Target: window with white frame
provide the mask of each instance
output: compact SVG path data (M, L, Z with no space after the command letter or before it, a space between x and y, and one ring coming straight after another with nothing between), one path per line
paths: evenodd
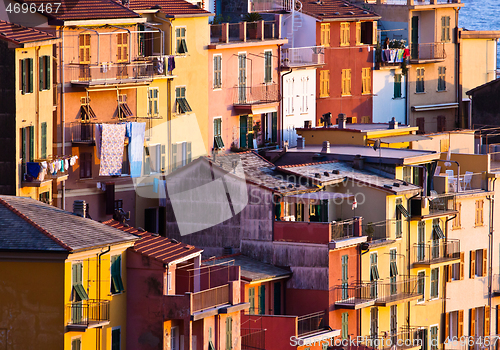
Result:
M286 114L290 115L294 113L294 95L293 97L294 91L294 78L291 78L286 80L287 83L286 88Z
M309 108L308 103L308 87L309 77L302 77L301 81L302 89L301 108L301 113L307 113Z
M213 87L214 89L221 88L222 86L222 56L220 55L214 55L213 60L213 67L214 71L213 82Z
M264 76L264 82L267 83L271 83L272 81L272 51L270 50L264 52L264 69L265 67Z
M176 37L176 53L179 54L187 54L188 50L187 48L186 37L186 28L184 27L179 27L175 29Z
M215 117L214 120L214 143L213 148L216 149L223 149L224 145L222 137L222 118L220 117Z

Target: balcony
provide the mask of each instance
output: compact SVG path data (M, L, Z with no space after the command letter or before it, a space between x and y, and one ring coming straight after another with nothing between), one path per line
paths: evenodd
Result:
M436 195L432 197L416 198L412 199L410 203L410 212L412 220L419 220L431 217L447 216L457 214L455 203L456 203L456 193L444 193L446 194ZM427 205L421 201L428 201Z
M73 85L84 86L93 86L113 84L138 83L150 82L155 78L173 78L168 72L161 56L156 57L147 57L142 60L122 63L110 63L104 62L99 65L77 64L68 64L65 69L68 79Z
M280 97L279 89L277 83L272 83L268 84L264 84L251 87L243 86L233 87L233 106L239 113L258 114L260 113L259 109L273 106L278 108Z
M281 48L281 63L282 67L292 68L297 67L302 67L322 65L324 64L324 52L325 50L323 46L313 46L309 47L289 48Z
M444 241L440 240L435 243L427 244L414 244L413 249L413 267L428 267L432 265L442 265L460 262L460 240L452 240Z
M320 311L322 312L318 312L302 316L299 316L297 324L298 328L298 336L302 336L314 333L320 331L329 329L327 315L325 311Z
M393 332L385 332L381 333L376 336L372 336L364 337L360 344L373 349L406 349L421 348L424 344L427 333L427 329L423 327L406 327L406 326L398 329Z
M411 46L410 63L422 63L431 62L442 61L446 58L445 45L444 41L439 43L412 43Z
M282 44L288 43L286 39L280 39L281 29L281 25L280 21L265 21L250 22L228 23L216 24L210 25L210 42L209 49L213 49L220 48L222 44L224 48L229 46L227 44L240 46L242 44L248 43L253 46L259 45Z
M71 142L74 144L86 144L90 145L95 143L94 128L95 130L95 123L91 122L70 122L71 136Z
M289 0L250 0L250 6L248 10L250 12L272 12L291 11L295 1Z
M69 331L85 331L86 329L98 327L109 324L110 316L110 305L109 300L88 300L80 302L74 302L67 305L66 309L68 322L67 327Z
M192 294L192 299L191 310L193 313L216 307L230 303L229 302L229 284L209 289Z
M371 289L372 284L368 282L369 283L362 283L335 287L335 291L334 291L336 300L335 304L336 308L351 309L358 309L375 305L375 298L373 297L372 288Z
M492 278L492 292L493 296L500 296L500 276L499 274L495 274Z

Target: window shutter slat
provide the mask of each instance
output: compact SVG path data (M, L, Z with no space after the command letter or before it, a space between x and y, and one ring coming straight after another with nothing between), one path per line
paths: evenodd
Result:
M482 276L487 276L487 268L488 270L487 263L487 257L488 251L487 249L483 249L482 260Z
M471 279L475 277L476 267L475 265L476 261L475 262L476 253L475 251L471 251L470 254L470 277Z
M457 333L458 338L462 337L464 332L463 331L464 313L464 311L463 310L459 310L458 313L458 328Z

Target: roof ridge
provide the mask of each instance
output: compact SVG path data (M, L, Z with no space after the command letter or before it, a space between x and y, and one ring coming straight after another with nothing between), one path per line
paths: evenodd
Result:
M70 251L72 250L72 248L51 234L45 229L36 223L9 203L2 198L0 198L0 203L10 210L15 214L30 224L40 232L58 244L63 248Z

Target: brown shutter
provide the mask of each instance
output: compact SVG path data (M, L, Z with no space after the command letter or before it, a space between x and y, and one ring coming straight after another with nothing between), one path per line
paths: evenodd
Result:
M449 335L449 325L450 313L446 313L445 316L445 332L443 338L443 344L446 340L446 339Z
M460 280L463 280L464 278L464 252L461 252L460 255Z
M447 266L445 266L445 276L446 282L451 282L452 278L453 265L451 264Z
M476 272L475 263L476 251L470 251L470 277L472 280L475 276L475 270Z
M482 269L482 276L487 276L487 249L483 249Z
M470 330L469 335L472 337L476 336L475 335L475 317L476 313L474 308L470 309L470 322L469 320Z
M490 308L489 306L485 306L484 317L484 336L489 336L490 334Z
M464 332L463 331L464 316L464 312L463 310L459 310L458 313L458 325L457 336L459 340L462 337Z

